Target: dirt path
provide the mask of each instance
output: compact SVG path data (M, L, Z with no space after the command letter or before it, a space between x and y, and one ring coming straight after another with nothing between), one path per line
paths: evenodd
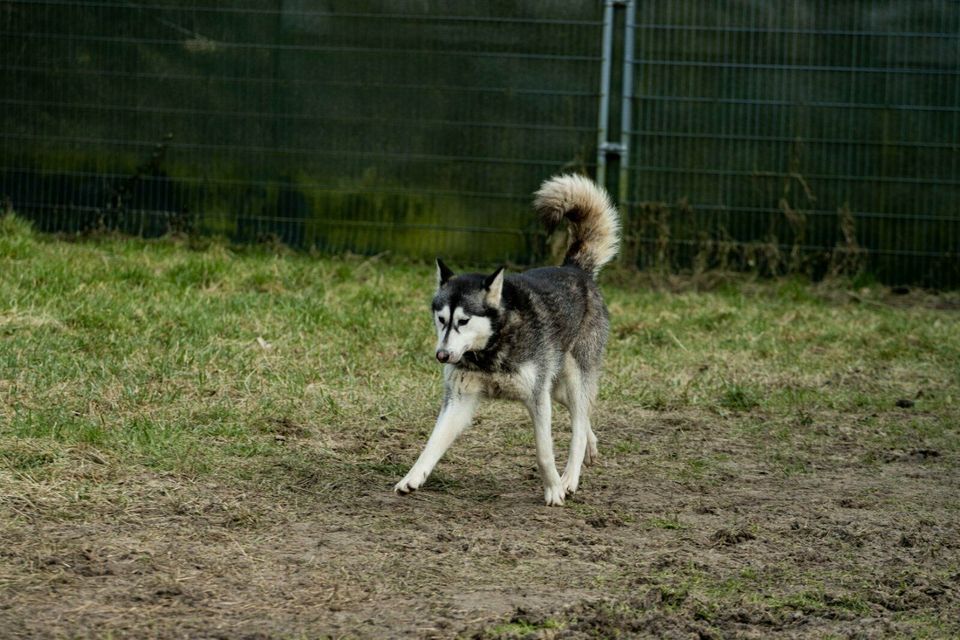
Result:
M86 479L87 495L73 495L38 482L28 494L4 489L0 555L0 637L191 637L195 638L392 637L780 637L954 635L960 631L960 474L955 453L924 448L889 450L863 444L850 417L812 416L801 429L810 437L791 441L793 456L777 455L750 430L769 417L638 411L616 421L608 411L601 422L602 464L587 470L582 491L563 509L541 507L532 452L521 446L505 447L496 430L463 441L426 489L402 499L388 491L407 452L384 454L400 442L378 442L366 468L337 468L317 454L317 472L280 466L239 485L160 474L129 476L76 450L75 478ZM287 446L310 446L308 437Z

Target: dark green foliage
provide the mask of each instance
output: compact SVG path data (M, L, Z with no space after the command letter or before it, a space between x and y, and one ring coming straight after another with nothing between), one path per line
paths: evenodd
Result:
M618 175L614 153L606 175L624 210L626 260L659 271L741 269L769 275L799 272L818 278L834 275L944 287L960 283L960 166L956 161L959 77L955 64L960 8L948 2L900 2L878 13L875 2L715 2L653 0L637 4L635 65L622 69L623 7L617 7L615 60L609 92L600 88L603 3L470 3L436 0L412 4L359 1L199 4L187 0L160 4L11 3L0 15L6 46L0 68L5 106L0 112L0 200L47 231L86 232L108 229L149 236L194 232L330 252L383 253L473 261L535 263L545 256L545 236L529 210L530 195L544 178L564 170L596 174L600 93L611 98L609 139L619 139L622 74L634 74L627 172Z

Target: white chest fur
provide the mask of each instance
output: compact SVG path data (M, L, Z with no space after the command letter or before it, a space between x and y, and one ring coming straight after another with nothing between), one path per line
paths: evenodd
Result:
M516 373L507 374L499 373L486 373L461 370L449 365L445 369L445 375L454 392L461 391L465 393L477 393L489 398L499 398L526 401L532 397L538 381L538 367L532 363L525 363L519 367Z

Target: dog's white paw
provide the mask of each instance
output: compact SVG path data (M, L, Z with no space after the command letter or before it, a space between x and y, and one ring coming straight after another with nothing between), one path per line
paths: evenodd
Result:
M566 495L572 495L577 491L579 482L579 474L573 474L566 470L561 477L561 487L564 491Z
M561 484L551 487L545 487L544 497L546 506L563 506L564 502L565 494L564 490Z
M426 474L412 468L403 479L395 485L394 490L397 493L401 495L405 495L417 490L422 485L426 478Z

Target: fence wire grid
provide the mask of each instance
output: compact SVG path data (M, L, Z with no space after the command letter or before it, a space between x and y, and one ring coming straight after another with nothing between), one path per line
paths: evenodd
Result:
M868 270L886 281L948 286L960 285L960 167L960 3L953 1L738 1L648 0L620 3L421 0L417 2L272 0L254 2L9 0L0 5L0 104L0 198L42 230L71 232L108 228L150 236L175 231L215 232L243 242L275 238L298 248L447 257L466 262L542 260L546 239L528 205L541 180L560 171L599 175L624 206L626 258L642 266L683 269L719 266L816 272Z

